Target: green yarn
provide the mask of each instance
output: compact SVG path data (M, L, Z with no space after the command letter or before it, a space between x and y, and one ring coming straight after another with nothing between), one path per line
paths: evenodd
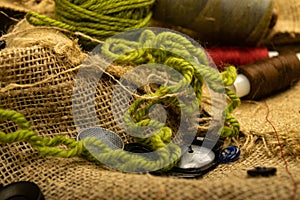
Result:
M55 19L33 12L27 13L26 18L30 24L38 26L53 26L68 30L72 32L80 32L97 39L101 40L119 33L129 30L144 27L150 22L152 16L151 7L156 0L83 0L79 1L61 0L55 0Z
M120 170L133 172L146 171L151 171L154 169L164 169L166 170L172 168L179 158L181 154L180 148L176 145L172 144L166 144L165 141L170 141L170 139L161 139L156 136L157 147L166 147L157 149L158 159L154 160L138 155L121 150L112 150L104 144L101 140L94 138L87 138L81 141L76 141L65 136L58 136L51 138L41 137L35 132L31 130L29 123L22 114L12 110L8 110L0 109L0 120L10 120L16 123L20 129L8 134L0 131L0 143L5 144L23 141L30 143L32 147L42 155L68 158L81 155L92 161L108 163ZM92 147L96 148L101 153L91 155L86 147ZM59 148L60 145L64 145L67 148Z
M210 67L207 57L203 49L199 47L195 47L189 40L179 34L168 32L163 32L156 35L150 30L144 30L137 41L131 41L113 37L106 40L102 47L102 54L108 59L120 64L131 63L137 64L156 63L171 67L181 73L184 78L179 81L177 85L166 87L162 86L153 93L144 95L144 98L137 99L129 109L125 115L125 123L134 130L137 126L147 126L160 127L165 126L159 122L148 119L144 119L153 105L159 103L169 103L176 104L175 98L165 97L169 94L175 93L188 85L192 85L197 98L198 104L185 105L178 101L177 106L185 113L191 113L197 109L201 102L202 94L202 87L205 80L210 88L214 91L220 93L226 93L230 100L230 102L227 106L224 114L225 118L225 123L220 135L221 137L236 136L239 132L240 127L238 121L230 114L240 103L240 99L231 91L223 88L233 84L237 74L235 67L229 66L226 71L220 73L214 68ZM139 141L150 143L149 138L145 139L136 138ZM169 48L170 51L164 50Z
M133 172L146 171L151 171L155 169L169 169L173 167L181 157L181 150L179 146L172 143L172 130L164 124L155 120L149 119L149 110L153 105L167 103L179 107L185 116L199 109L202 96L202 88L205 81L211 90L220 93L224 93L227 95L229 102L223 114L225 119L224 125L219 136L224 137L231 137L236 136L239 132L239 123L231 114L234 109L240 104L239 98L231 91L223 88L232 85L236 77L236 70L233 66L229 66L226 71L220 73L214 68L210 67L205 53L203 49L199 47L195 47L188 39L178 34L171 32L162 32L156 35L151 30L144 30L141 34L138 41L131 41L113 37L106 40L101 49L102 53L107 59L111 59L115 62L123 64L130 63L135 65L139 64L154 63L162 64L170 67L182 74L182 78L178 80L178 84L170 86L161 86L153 93L144 95L133 103L124 115L124 119L130 129L134 131L141 127L153 127L157 128L154 134L149 137L145 137L142 132L135 139L139 142L145 144L156 152L157 159L151 159L141 155L134 154L121 150L112 150L104 144L101 140L94 138L87 138L82 141L75 141L65 136L56 136L52 138L41 137L35 132L31 130L30 125L23 115L15 111L0 109L0 120L6 119L14 122L21 128L11 133L0 132L0 143L4 144L22 141L30 143L33 148L41 154L45 155L68 158L81 155L90 160L108 164L120 170ZM180 91L187 86L192 86L197 99L195 103L187 105L179 100L172 94ZM87 150L91 145L96 152L102 153L96 154ZM59 148L62 145L68 148ZM172 51L167 51L167 49L172 49Z
M23 115L15 111L11 110L6 110L0 109L0 121L5 119L10 120L16 123L20 128L20 130L16 130L15 132L7 134L1 131L0 132L0 143L4 144L8 143L12 143L20 141L24 141L30 143L33 147L35 149L39 152L44 155L48 155L60 157L71 157L75 156L79 154L83 151L83 147L82 142L77 142L69 138L62 136L57 136L53 138L43 138L39 136L35 132L31 130L29 123ZM70 149L64 149L54 148L59 145L64 145Z

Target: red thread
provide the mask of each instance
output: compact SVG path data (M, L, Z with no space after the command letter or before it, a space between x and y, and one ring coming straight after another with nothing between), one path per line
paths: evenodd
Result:
M297 187L297 183L294 178L292 174L289 170L288 165L288 163L284 155L282 145L279 138L279 135L275 127L271 121L269 120L269 116L270 110L268 105L266 101L264 100L265 105L267 109L266 120L272 127L275 133L279 148L280 148L280 151L281 157L284 163L286 172L287 172L292 182L294 188L293 189L293 193L291 197L292 200L296 200Z
M212 59L218 68L219 68L223 69L224 65L229 64L233 65L238 66L249 64L262 59L269 58L269 53L267 48L263 47L252 47L254 48L248 47L213 47L209 48L205 48L208 54Z

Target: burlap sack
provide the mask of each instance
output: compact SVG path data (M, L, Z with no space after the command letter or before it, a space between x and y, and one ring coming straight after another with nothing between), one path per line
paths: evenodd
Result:
M39 185L47 199L207 199L290 199L293 193L293 184L287 172L279 151L274 131L266 120L267 108L264 102L250 102L244 101L235 114L241 124L242 132L241 136L230 143L240 145L242 152L240 160L234 163L221 165L202 178L188 180L169 177L159 177L147 174L129 174L108 170L100 166L81 158L66 159L42 156L38 154L27 143L1 144L0 149L0 183L4 185L17 181L25 180L34 182ZM7 39L9 46L0 52L1 84L0 98L1 102L1 108L14 109L24 114L31 123L33 130L46 137L52 137L56 135L65 135L75 139L77 134L72 117L70 98L72 94L73 79L78 69L78 65L87 57L75 43L60 33L46 29L46 39L41 39L45 29L36 29L33 34L40 34L38 41L34 42L25 32L21 32L21 38L15 35L11 40ZM266 100L270 110L269 117L278 131L283 150L288 162L289 169L297 182L299 182L299 159L300 155L299 146L299 112L300 108L298 104L300 84L297 85L285 92L281 93ZM109 95L115 82L104 76L100 81L96 101L101 126L122 134L115 124L109 108L110 104L102 98ZM278 171L276 176L265 178L248 178L246 171L255 166L276 167ZM0 125L2 131L7 132L15 130L15 124L5 120ZM22 37L24 39L23 43L19 43ZM15 47L18 43L22 47ZM122 136L125 141L126 136Z
M299 118L300 105L299 101L300 83L298 83L288 90L275 95L266 99L267 106L264 100L258 102L250 101L243 101L241 106L234 113L241 125L241 136L232 141L226 141L230 144L240 145L242 154L240 159L234 163L220 165L202 178L196 179L180 179L169 177L160 177L147 174L128 174L109 170L81 158L66 159L42 156L38 154L26 143L16 143L9 145L0 144L0 184L6 185L13 182L23 180L35 182L42 190L46 199L162 199L292 199L295 188L281 157L275 133L272 126L267 122L266 117L269 109L269 118L278 132L284 155L287 160L288 168L298 185L300 181ZM70 113L73 78L78 70L77 66L84 60L86 56L75 43L58 32L46 29L47 34L46 39L38 42L29 39L25 33L21 37L13 37L7 48L0 52L0 71L1 87L0 94L1 108L6 108L18 110L31 122L33 130L46 137L52 137L56 135L65 135L75 139L77 134ZM256 166L277 167L277 172L276 176L265 178L261 177L255 178L248 177L246 171ZM111 120L111 114L109 110L100 113L101 125L123 135ZM112 90L113 81L107 77L101 81L98 97L109 94ZM0 122L0 131L9 132L15 130L16 125L8 121ZM109 103L99 98L97 109L109 107ZM16 47L22 38L27 39L21 46ZM298 188L296 199L300 196ZM42 34L46 30L40 29ZM122 136L125 141L126 136Z
M54 17L54 13L55 1L53 0L1 0L0 3L0 35L7 34L5 33L9 32L13 25L17 24L20 20L24 18L25 14L32 11L47 15L47 16ZM2 44L1 41L0 44Z
M34 11L39 13L51 16L54 16L53 9L54 11L55 1L53 0L1 0L0 3L0 9L1 11L11 13L11 17L14 17L13 13L26 13L30 11Z

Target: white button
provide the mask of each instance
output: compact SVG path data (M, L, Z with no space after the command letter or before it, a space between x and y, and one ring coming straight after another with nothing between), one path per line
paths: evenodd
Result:
M213 162L215 158L215 155L213 151L207 148L196 145L191 145L191 150L193 151L188 150L182 155L181 159L177 165L177 167L184 169L195 168L200 168Z

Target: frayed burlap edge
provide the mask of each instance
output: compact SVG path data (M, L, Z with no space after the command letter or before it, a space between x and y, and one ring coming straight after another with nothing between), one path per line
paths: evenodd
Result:
M241 150L244 152L245 156L250 155L255 150L257 143L263 144L265 153L270 157L274 156L279 157L281 156L281 147L284 155L300 161L300 133L299 129L300 125L300 106L299 102L300 96L300 83L298 83L289 88L285 91L280 92L260 101L249 101L243 100L241 106L233 113L240 123L241 127L241 131L240 138L234 141L237 145L241 146Z
M17 12L26 13L32 11L37 12L41 14L44 14L48 16L54 16L54 11L55 1L53 0L43 0L39 1L35 0L1 0L0 3L0 10L9 10L13 12Z

